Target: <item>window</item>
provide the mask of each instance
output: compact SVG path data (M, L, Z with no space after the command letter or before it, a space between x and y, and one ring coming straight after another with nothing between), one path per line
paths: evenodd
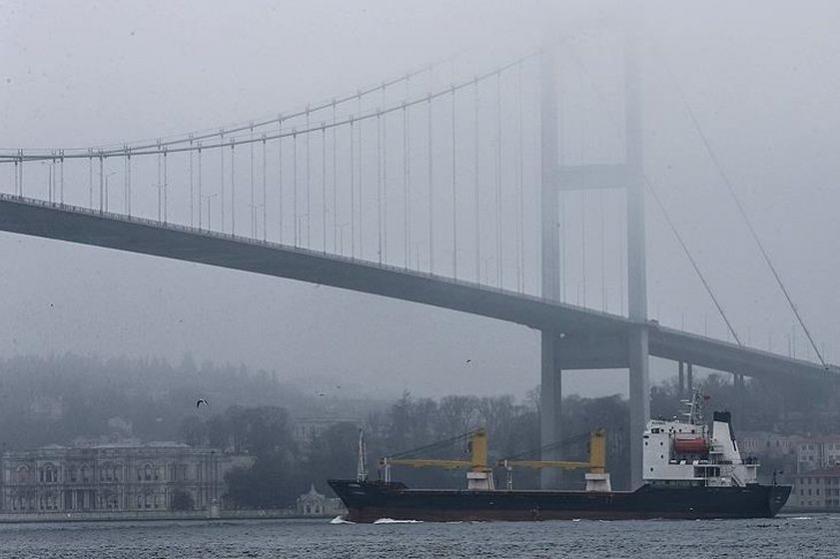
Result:
M58 471L56 467L52 464L47 464L42 466L39 472L39 478L42 483L58 483Z
M144 466L144 479L149 482L152 478L152 467L149 463Z
M31 475L29 467L24 465L25 466L19 466L16 471L16 475L18 483L27 483L31 481Z

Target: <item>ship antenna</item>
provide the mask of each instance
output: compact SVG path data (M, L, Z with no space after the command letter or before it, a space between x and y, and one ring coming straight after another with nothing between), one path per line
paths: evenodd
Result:
M366 445L364 437L364 432L363 428L359 429L358 451L357 474L357 481L362 482L366 481L368 476L367 470L366 451Z

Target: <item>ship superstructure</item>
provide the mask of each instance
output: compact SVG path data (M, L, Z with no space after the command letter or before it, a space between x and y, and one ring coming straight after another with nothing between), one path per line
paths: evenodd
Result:
M751 458L742 459L731 424L731 414L727 412L714 412L711 429L704 423L700 396L696 395L691 401L685 402L686 408L683 420L651 420L643 436L643 478L646 483L657 486L697 486L742 487L757 483L758 462Z

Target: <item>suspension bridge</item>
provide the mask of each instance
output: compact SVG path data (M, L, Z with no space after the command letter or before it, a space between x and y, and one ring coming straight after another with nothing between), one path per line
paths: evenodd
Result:
M455 310L523 325L542 332L541 435L544 442L560 440L561 370L628 369L630 377L632 472L635 483L641 481L641 435L649 415L649 355L677 362L681 387L690 390L694 366L728 372L742 388L746 377L835 379L840 368L826 363L753 228L749 227L820 362L749 347L740 339L643 169L639 70L630 44L622 56L619 110L603 109L614 132L602 141L598 161L570 160L567 147L570 115L564 113L558 61L565 46L552 45L475 74L460 77L435 65L298 110L223 128L111 145L4 150L0 155L7 179L0 183L0 227L2 231L128 251L320 284ZM723 340L662 325L648 317L645 254L645 192L658 204L728 330L729 339ZM590 211L570 212L570 195L597 202L594 244ZM587 259L600 258L600 278L586 282ZM572 258L582 260L573 297L568 272ZM571 230L582 231L573 247Z

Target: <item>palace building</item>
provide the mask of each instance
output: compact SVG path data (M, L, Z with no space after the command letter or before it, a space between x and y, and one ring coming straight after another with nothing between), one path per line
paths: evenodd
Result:
M194 448L184 444L167 442L142 444L132 443L99 444L80 447L49 446L34 450L4 452L0 458L0 513L10 513L169 511L198 511L220 506L224 490L225 459L217 449Z

